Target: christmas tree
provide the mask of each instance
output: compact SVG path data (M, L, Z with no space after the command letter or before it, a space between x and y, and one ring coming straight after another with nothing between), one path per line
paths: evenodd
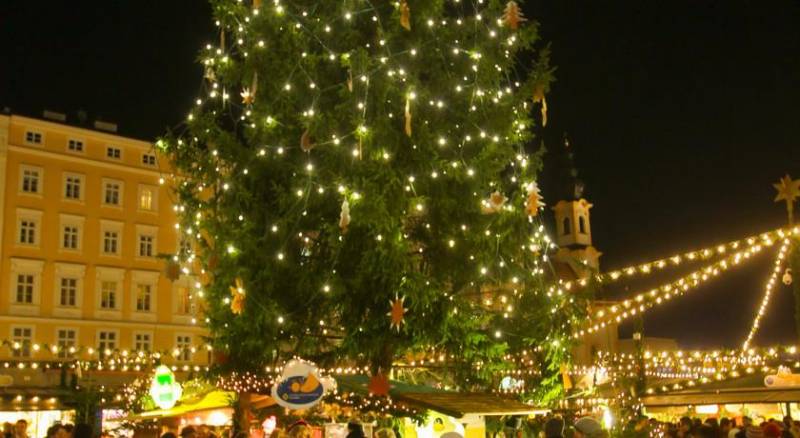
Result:
M522 352L546 368L545 378L554 383L565 360L572 326L584 311L586 302L554 288L548 256L552 247L539 216L543 205L536 182L542 155L525 149L533 140L532 129L546 117L545 95L553 76L546 48L540 48L536 22L527 20L516 3L493 0L415 0L271 1L213 0L220 42L206 47L199 56L206 70L204 86L184 129L158 142L176 166L176 189L182 234L188 243L179 257L186 270L202 276L198 289L214 348L226 355L228 368L253 371L298 356L326 365L346 363L368 366L373 374L386 373L397 360L416 354L436 361L459 387L471 388L494 379Z

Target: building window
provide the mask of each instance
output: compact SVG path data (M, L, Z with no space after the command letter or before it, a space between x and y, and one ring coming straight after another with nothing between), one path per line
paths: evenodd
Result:
M107 351L112 351L116 349L117 345L117 333L114 331L98 331L98 349L102 355Z
M104 181L104 204L108 205L119 206L121 203L121 183L116 181Z
M26 166L21 168L21 181L20 186L22 192L32 194L40 194L41 182L41 169Z
M150 312L151 310L152 289L152 285L148 284L137 284L136 305L136 311L143 312Z
M39 145L42 144L42 134L38 132L32 131L27 131L25 137L25 139L26 143Z
M19 243L29 245L36 245L37 243L36 235L37 227L37 221L30 219L21 219L19 227Z
M176 313L180 315L187 315L191 313L191 301L190 288L187 286L177 286L177 306Z
M12 340L14 344L12 345L13 357L30 357L31 355L32 334L33 330L31 327L14 327L12 330Z
M65 189L64 196L66 199L81 200L82 198L82 189L83 177L78 175L65 175L64 185Z
M151 235L139 235L139 248L138 255L141 257L153 257L153 252L154 254L153 247L154 237Z
M582 234L586 234L586 226L585 219L583 216L579 216L579 232Z
M60 279L60 305L67 307L72 307L76 306L77 302L78 278L69 278L65 277Z
M103 252L106 254L117 255L119 246L119 236L118 232L114 231L105 231L103 241Z
M84 142L80 140L73 139L69 139L68 142L67 149L72 152L78 152L82 153L84 150Z
M564 218L562 225L563 233L561 234L566 235L567 235L571 233L571 226L570 219L568 218Z
M103 309L117 309L117 287L118 283L115 281L101 281L101 292L100 307Z
M139 209L147 211L153 211L155 203L155 197L154 188L150 187L140 187L139 198Z
M107 158L116 159L121 159L121 149L117 147L108 146L110 147L107 147L106 155L107 153Z
M177 359L181 361L187 361L191 360L191 347L192 349L191 340L191 336L185 335L177 335L176 339Z
M152 341L150 333L136 333L134 336L134 350L139 351L149 352L151 349Z
M156 156L153 154L148 153L144 153L143 155L142 153L142 164L149 166L155 166L156 164Z
M63 227L63 249L79 250L79 227L72 225L68 225Z
M18 274L17 277L16 288L15 303L20 304L33 304L35 281L35 276L32 274Z
M77 334L75 330L71 329L58 329L57 333L58 358L65 358L72 357L76 346Z

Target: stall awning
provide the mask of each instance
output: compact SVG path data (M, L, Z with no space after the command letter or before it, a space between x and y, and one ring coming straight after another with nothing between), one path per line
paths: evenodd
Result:
M127 418L130 420L137 420L161 418L176 417L190 413L230 407L231 401L235 396L233 392L217 391L212 391L207 394L201 399L194 403L182 403L170 409L162 409L144 412Z
M398 395L394 399L416 406L433 410L459 419L468 415L476 416L530 415L542 412L541 408L525 404L516 400L486 393L467 393L442 392L438 393L406 393Z
M658 407L692 405L719 404L762 403L772 403L795 402L800 401L800 388L768 388L763 384L764 376L758 373L736 379L710 382L698 387L661 394L648 395L641 399L646 407Z
M395 400L419 408L433 410L457 418L461 418L468 415L478 416L528 415L542 412L542 409L523 403L511 398L506 398L490 393L463 393L447 391L424 385L414 385L398 381L390 381L390 388L389 395ZM368 388L369 376L335 376L340 390L349 391L365 394L369 393Z

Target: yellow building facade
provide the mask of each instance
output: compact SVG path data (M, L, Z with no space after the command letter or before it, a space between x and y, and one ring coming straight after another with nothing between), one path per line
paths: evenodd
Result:
M167 165L161 162L152 144L103 131L74 127L57 122L10 115L0 117L0 262L0 341L0 361L53 361L73 357L89 361L114 351L172 351L163 361L176 365L200 365L208 363L209 353L201 348L205 332L196 319L198 310L190 294L193 280L169 271L164 256L176 254L180 247L170 190L161 177L167 174Z

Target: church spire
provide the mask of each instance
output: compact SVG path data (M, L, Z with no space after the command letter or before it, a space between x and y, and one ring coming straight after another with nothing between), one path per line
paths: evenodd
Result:
M566 133L563 138L563 153L562 176L559 184L561 191L559 200L553 208L556 221L556 243L560 248L557 256L560 260L568 263L578 277L585 277L593 270L599 270L599 258L601 254L592 245L590 214L591 204L584 197L585 185L579 177L574 161L574 151Z

